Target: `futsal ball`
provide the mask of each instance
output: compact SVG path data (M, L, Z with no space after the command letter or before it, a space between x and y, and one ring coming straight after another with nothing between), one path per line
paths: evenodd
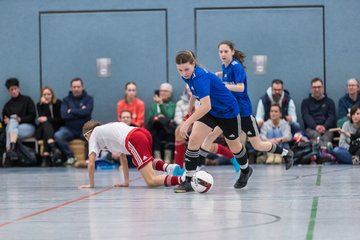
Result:
M195 191L199 193L205 193L211 190L212 187L214 183L213 176L208 173L204 171L197 171L193 176L191 181L191 185L194 190Z

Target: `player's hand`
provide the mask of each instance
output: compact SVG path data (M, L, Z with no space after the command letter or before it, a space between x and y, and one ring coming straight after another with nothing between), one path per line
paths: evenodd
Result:
M89 188L93 188L95 187L90 185L90 184L87 184L79 186L79 189Z
M185 139L189 138L189 136L188 131L190 126L189 126L187 122L183 122L185 123L181 126L180 131L180 135Z
M160 96L156 95L154 95L153 99L155 103L162 104L163 104L163 100Z
M129 183L125 183L123 184L114 184L113 187L129 187Z

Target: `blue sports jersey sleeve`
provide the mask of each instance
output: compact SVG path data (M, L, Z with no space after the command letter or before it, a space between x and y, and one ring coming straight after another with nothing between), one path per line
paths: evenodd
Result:
M205 74L197 78L194 82L195 89L197 89L197 94L198 100L199 100L210 95L210 78L206 77L206 75Z
M237 100L239 107L241 116L247 117L248 116L252 115L252 108L250 99L247 92L247 78L246 73L241 63L235 59L233 59L233 60L226 68L223 64L222 66L223 72L223 76L222 80L228 84L235 84L235 85L240 83L244 84L244 91L242 92L232 92L232 93L235 97Z
M235 77L234 75L235 79L234 80L235 84L240 83L245 83L246 77L245 71L244 70L241 64L237 64L233 65L233 70Z

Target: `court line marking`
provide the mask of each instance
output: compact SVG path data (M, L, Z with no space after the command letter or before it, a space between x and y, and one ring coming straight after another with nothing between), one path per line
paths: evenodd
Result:
M23 220L49 212L60 208L71 204L76 203L89 198L100 194L111 190L118 187L115 187L111 186L94 193L88 195L72 200L62 203L46 209L29 214L11 221L0 223L0 228L4 227L11 224L19 222ZM133 179L128 182L133 182L137 180L142 178L142 176L140 176Z
M306 240L312 240L313 238L315 226L317 211L319 199L319 196L316 196L314 197L313 198L311 212L306 235ZM321 178L322 166L319 166L318 169L316 182L316 186L320 186L321 180Z
M316 186L320 186L321 180L322 166L319 166L317 175Z
M317 209L318 205L319 197L314 197L313 200L312 204L311 213L308 226L306 237L306 240L312 240L313 238L314 231L316 218L317 213Z

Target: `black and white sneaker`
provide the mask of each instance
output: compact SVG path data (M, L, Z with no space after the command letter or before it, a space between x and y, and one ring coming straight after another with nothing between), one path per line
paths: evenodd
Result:
M239 178L234 185L234 188L240 189L245 187L247 184L248 180L252 174L253 172L253 170L250 166L248 167L249 169L248 173L244 174L243 172L240 173L240 177Z
M191 185L191 179L190 177L186 177L185 181L180 185L179 184L176 188L175 186L174 192L176 193L180 193L193 192L194 190Z
M290 169L293 165L294 161L293 158L294 154L292 150L288 150L287 156L286 154L284 157L283 156L285 162L285 166L286 170Z

